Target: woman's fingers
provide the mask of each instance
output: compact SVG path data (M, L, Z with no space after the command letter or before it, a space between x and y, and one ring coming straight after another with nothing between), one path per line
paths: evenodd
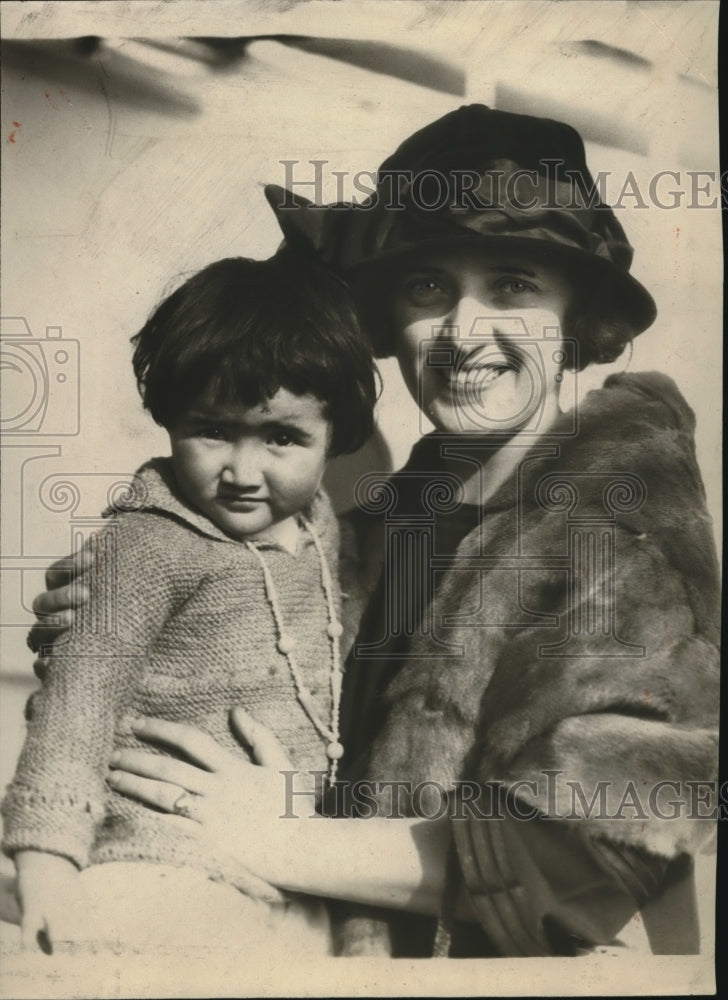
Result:
M292 765L286 752L272 732L254 719L242 707L238 706L232 710L231 715L232 727L235 734L250 750L256 763L263 766L282 769L289 769Z
M135 749L115 751L110 760L110 767L116 772L125 771L161 782L173 785L177 788L177 793L183 789L199 795L204 793L206 781L209 781L210 772L176 759Z
M212 737L190 724L169 721L156 718L149 717L133 721L132 728L135 734L142 740L166 745L182 752L190 761L211 772L223 770L231 762L238 762L231 753L215 741Z
M95 554L90 546L81 549L72 555L61 559L52 564L46 571L45 580L47 590L51 591L61 588L89 569L94 566Z
M79 581L49 590L38 595L33 601L32 610L37 616L56 616L60 612L65 612L87 602L89 598L89 588Z
M51 622L46 618L35 623L31 628L27 636L27 644L31 651L38 653L42 651L44 656L59 635L73 626L75 611L68 609L54 615Z
M90 594L89 588L83 584L80 576L93 565L94 554L90 549L84 548L73 555L57 561L46 572L46 591L38 595L33 601L32 608L38 620L28 633L27 643L32 652L38 652L51 645L58 635L74 624L74 608L84 604L89 600Z
M126 771L112 771L107 776L107 782L114 790L167 813L174 814L171 818L186 824L193 818L199 822L201 821L200 809L205 801L199 796L197 815L192 816L192 809L186 809L196 796L178 785L145 777ZM179 802L186 811L177 813L175 807Z
M88 601L90 594L88 587L78 581L40 594L34 599L32 608L37 617L37 621L30 630L27 637L27 644L32 651L37 652L51 645L58 635L73 625L75 614L74 609Z
M43 681L47 674L50 663L50 657L44 656L39 656L34 660L32 665L34 673L39 680ZM31 638L29 634L28 643L30 646Z

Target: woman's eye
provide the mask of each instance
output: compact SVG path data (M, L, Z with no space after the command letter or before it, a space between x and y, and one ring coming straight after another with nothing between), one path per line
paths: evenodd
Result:
M482 381L482 384L486 384L495 381L503 375L511 371L517 370L515 364L505 364L490 366L485 376Z
M537 291L536 286L529 282L519 278L507 278L498 283L499 290L507 292L508 294L517 295L527 293L531 293Z
M440 287L435 280L421 278L423 279L416 279L409 284L409 286L412 290L425 292L438 290Z
M426 277L418 277L407 282L405 287L409 298L414 302L418 304L423 304L436 301L445 295L445 291L441 284L435 279Z
M272 435L270 439L271 443L278 447L287 447L295 443L293 435L285 431L279 431Z

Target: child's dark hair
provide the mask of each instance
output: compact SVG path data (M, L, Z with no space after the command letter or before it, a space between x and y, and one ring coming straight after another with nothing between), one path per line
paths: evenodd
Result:
M373 409L377 397L376 370L366 338L360 331L352 295L344 282L318 262L286 247L266 261L232 258L217 261L194 275L160 304L139 333L131 339L134 346L133 367L144 404L156 422L171 430L193 401L205 392L211 392L216 402L251 407L270 399L281 387L297 395L311 394L322 401L332 426L331 456L356 451L373 431Z

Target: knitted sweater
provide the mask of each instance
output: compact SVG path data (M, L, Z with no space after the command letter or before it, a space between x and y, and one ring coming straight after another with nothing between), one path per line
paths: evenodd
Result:
M93 595L70 633L56 642L46 681L34 699L27 736L14 779L3 803L5 853L30 848L66 856L80 866L119 860L139 860L204 868L210 877L227 880L260 897L276 898L278 894L225 858L202 857L198 840L160 825L159 814L107 788L104 779L111 750L142 746L127 725L134 717L151 716L193 723L229 750L245 755L229 726L229 709L239 704L277 735L297 769L326 770L325 744L297 699L286 657L278 651L276 626L266 594L262 569L253 552L190 508L175 493L171 461L157 458L140 469L135 485L139 509L115 515L95 540L98 563L88 579ZM319 556L308 532L301 532L296 556L272 543L258 543L276 585L286 631L297 639L297 662L321 720L329 726L331 716L329 616L322 585ZM332 569L337 610L341 607L337 582L338 526L327 496L318 493L308 514Z

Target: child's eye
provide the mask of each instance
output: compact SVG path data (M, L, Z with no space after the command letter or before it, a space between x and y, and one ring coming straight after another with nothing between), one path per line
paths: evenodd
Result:
M287 447L296 443L293 435L289 432L281 430L272 434L269 439L271 443L278 447Z
M195 436L206 439L220 441L226 439L225 429L217 425L204 425L196 428Z

